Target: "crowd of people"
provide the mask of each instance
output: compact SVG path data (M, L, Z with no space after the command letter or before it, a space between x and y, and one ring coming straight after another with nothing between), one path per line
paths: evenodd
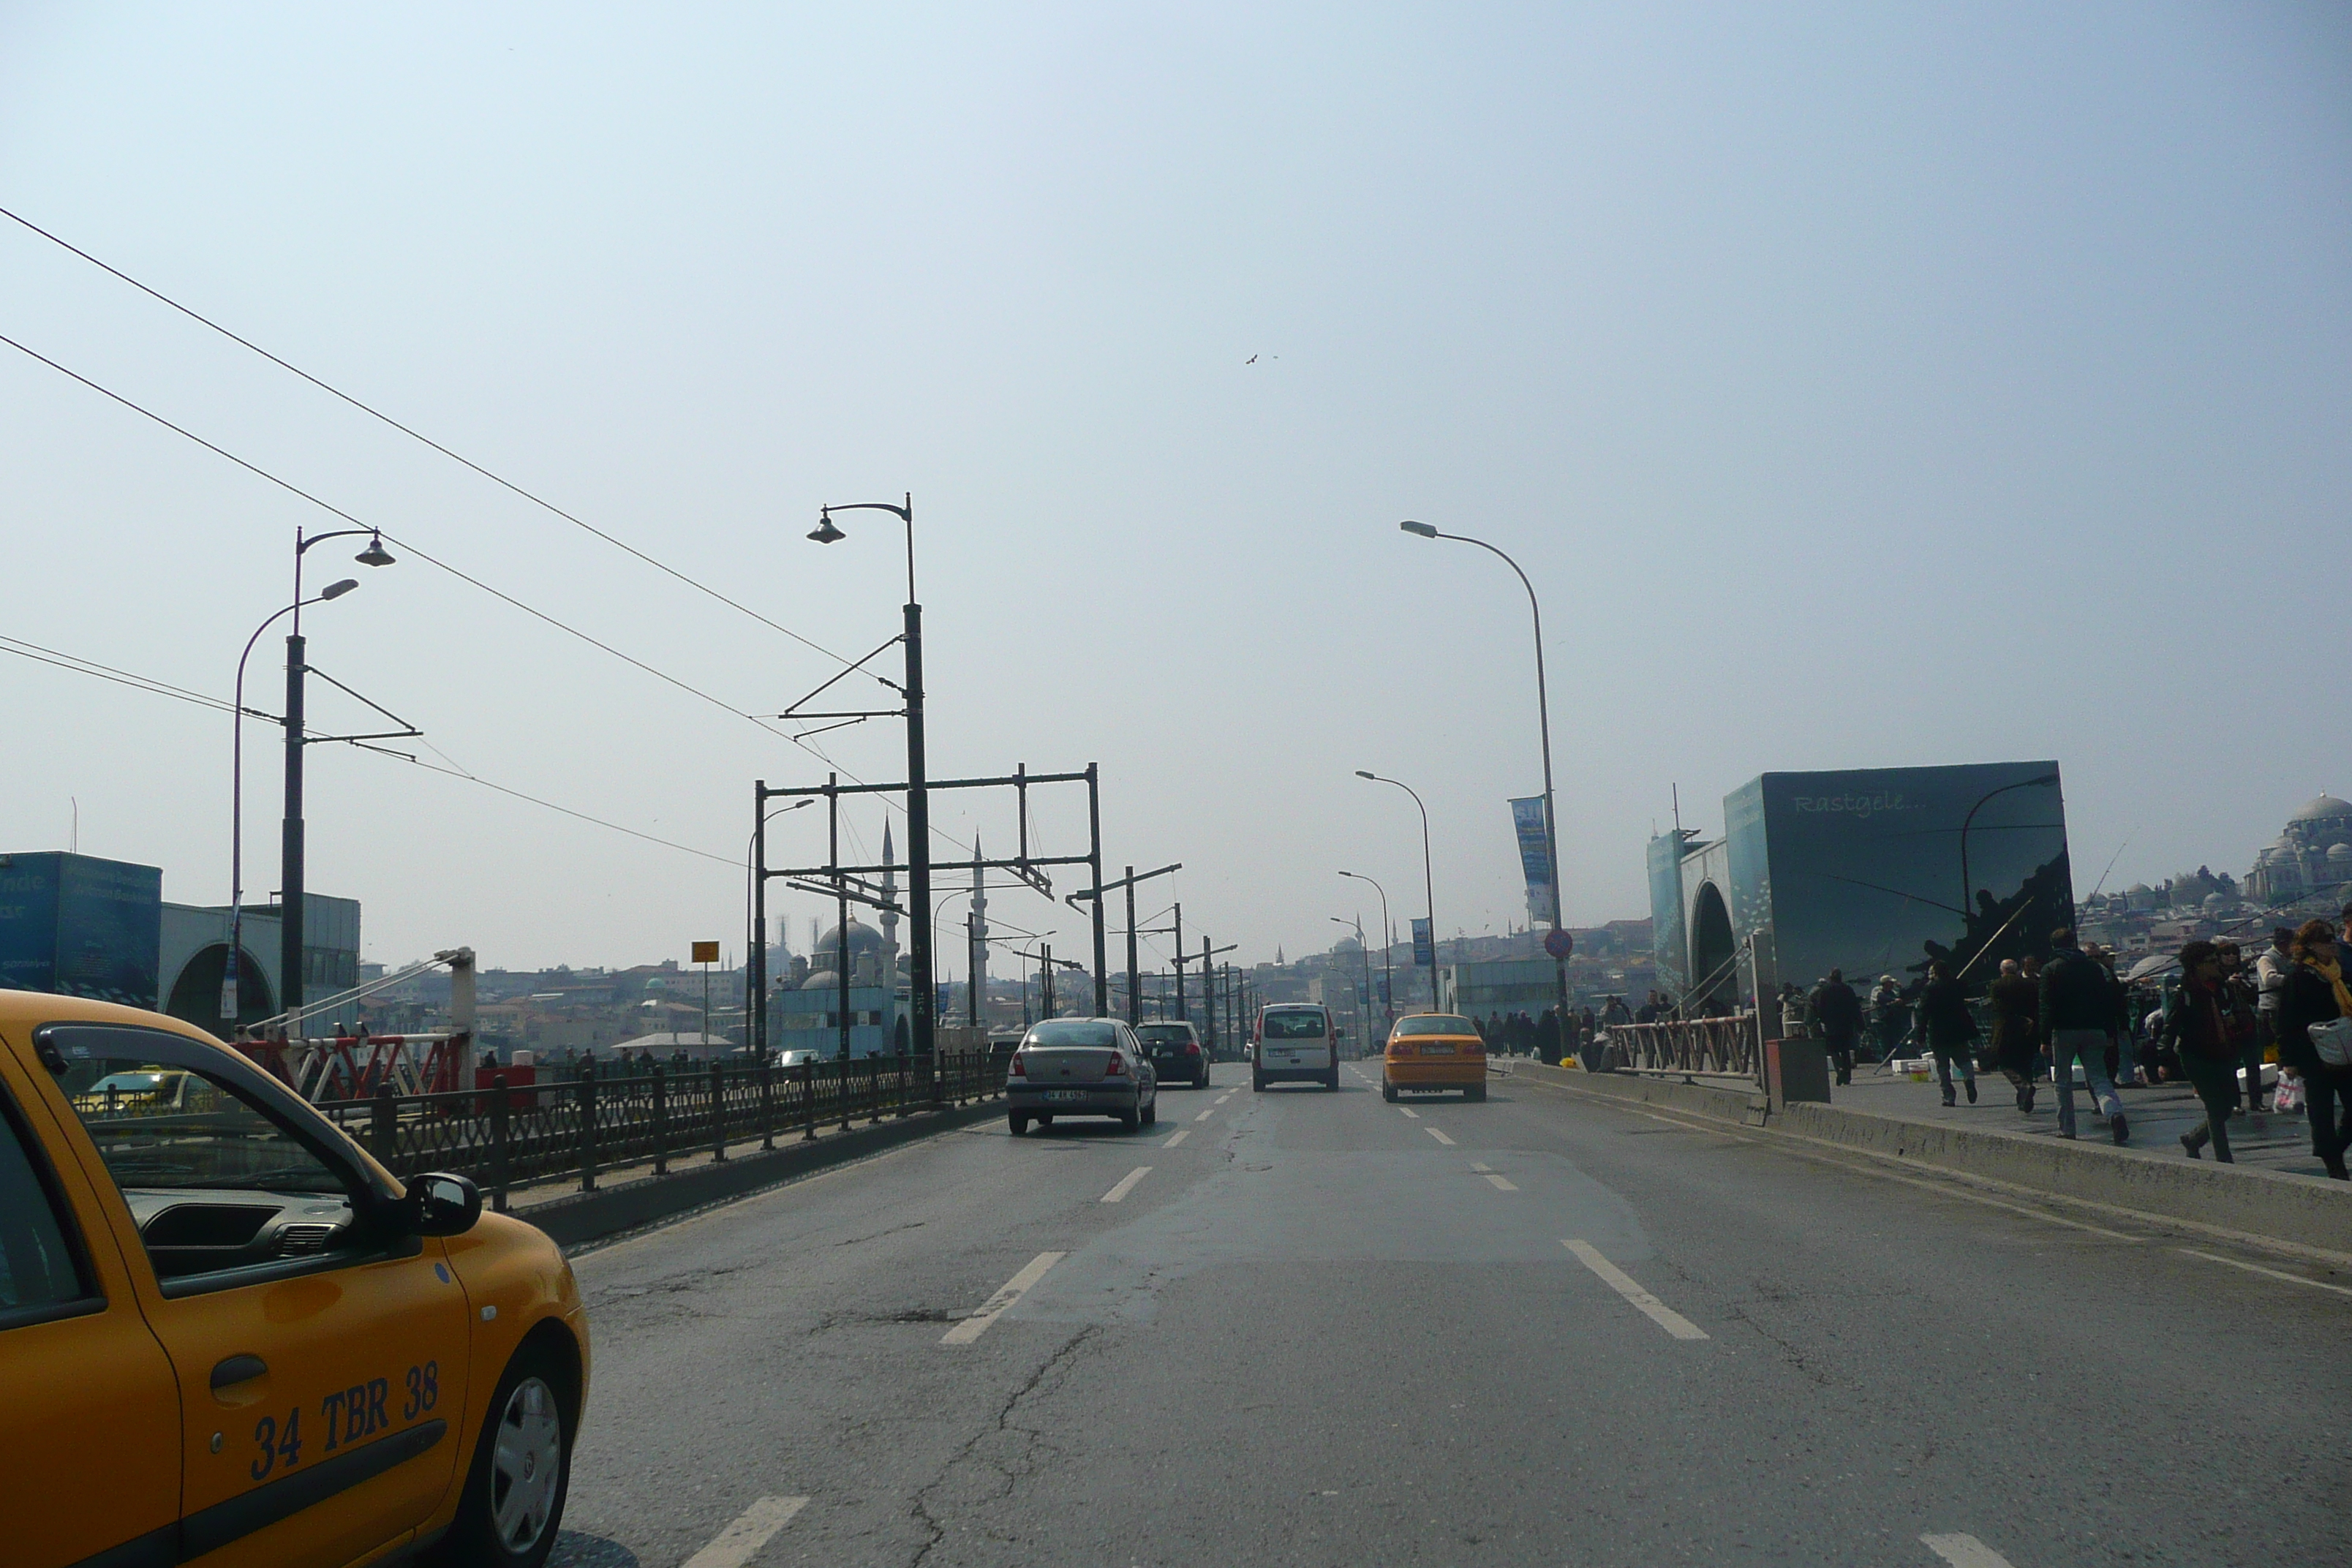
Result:
M2310 1126L2314 1152L2332 1179L2349 1180L2345 1158L2352 1147L2352 991L2343 969L2344 948L2352 942L2352 904L2333 926L2323 919L2273 931L2271 946L2250 966L2235 941L2191 941L2179 949L2176 978L2148 994L2120 979L2111 950L2079 943L2070 927L2052 932L2050 960L2005 960L1988 988L1980 1011L1946 963L1934 961L1913 995L1883 974L1866 1001L1834 969L1807 994L1783 987L1783 1018L1824 1040L1837 1083L1850 1083L1857 1053L1873 1049L1883 1065L1910 1049L1931 1058L1945 1106L1978 1101L1978 1071L1998 1072L2012 1088L2018 1110L2031 1113L2042 1085L2054 1086L2061 1136L2076 1138L2075 1070L2116 1144L2127 1143L2130 1127L2118 1089L2147 1083L2187 1082L2199 1097L2205 1119L2179 1140L2188 1157L2232 1161L2228 1121L2302 1108ZM2263 1067L2274 1057L2279 1071L2273 1100L2266 1106Z

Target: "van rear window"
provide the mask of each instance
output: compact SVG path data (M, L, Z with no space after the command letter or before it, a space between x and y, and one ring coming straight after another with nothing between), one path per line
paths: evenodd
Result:
M1319 1011L1270 1012L1264 1016L1264 1037L1270 1039L1321 1038L1328 1032L1325 1016Z

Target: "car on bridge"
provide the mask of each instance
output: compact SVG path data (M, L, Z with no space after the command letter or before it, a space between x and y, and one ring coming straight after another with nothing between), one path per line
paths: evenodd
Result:
M471 1180L440 1173L403 1183L284 1084L189 1024L131 1007L43 993L0 990L0 1451L9 1456L0 1486L10 1568L202 1561L226 1568L330 1568L425 1551L446 1562L536 1567L554 1546L590 1369L586 1317L570 1266L544 1233L484 1206Z
M1194 1026L1186 1020L1165 1020L1136 1025L1133 1031L1147 1051L1161 1081L1179 1080L1194 1089L1205 1089L1211 1081L1211 1064Z
M1470 1018L1454 1015L1425 1014L1401 1017L1392 1027L1383 1053L1382 1099L1395 1103L1402 1090L1430 1091L1460 1090L1470 1101L1486 1099L1487 1061L1484 1039Z
M1158 1076L1146 1052L1127 1024L1112 1017L1048 1019L1033 1026L1025 1034L1008 1064L1005 1090L1011 1132L1024 1135L1034 1121L1040 1129L1052 1126L1058 1117L1111 1117L1129 1131L1155 1123Z
M1261 1007L1252 1037L1252 1090L1258 1091L1270 1083L1310 1080L1336 1092L1339 1088L1338 1044L1342 1033L1325 1006L1318 1004L1280 1004Z

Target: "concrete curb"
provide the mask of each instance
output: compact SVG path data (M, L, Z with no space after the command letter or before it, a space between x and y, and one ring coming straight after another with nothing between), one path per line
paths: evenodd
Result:
M989 1099L826 1135L814 1142L782 1142L772 1151L735 1153L724 1163L701 1165L661 1176L644 1177L511 1210L511 1215L542 1230L562 1247L575 1247L756 1193L831 1166L852 1162L942 1132L1005 1115L1003 1099Z
M2097 1143L2063 1142L1914 1121L1803 1101L1769 1109L1764 1095L1621 1074L1586 1074L1520 1062L1515 1068L1538 1082L1592 1096L1671 1107L1714 1119L2096 1205L2122 1214L2179 1222L2342 1257L2352 1254L2352 1186L2235 1165L2182 1160L2176 1163L2119 1154Z

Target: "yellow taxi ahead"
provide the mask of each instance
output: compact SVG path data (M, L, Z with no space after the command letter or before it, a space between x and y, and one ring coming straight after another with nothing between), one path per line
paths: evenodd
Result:
M1471 1019L1454 1015L1431 1014L1401 1017L1392 1027L1384 1053L1382 1090L1385 1100L1396 1101L1401 1090L1461 1090L1469 1100L1484 1100L1486 1097L1486 1059L1484 1041Z
M588 1331L576 1284L560 1251L537 1229L483 1208L465 1177L430 1174L404 1184L274 1078L188 1024L138 1009L39 993L0 990L0 1556L13 1568L150 1568L199 1560L209 1568L331 1568L397 1559L534 1568L553 1546L589 1375Z

